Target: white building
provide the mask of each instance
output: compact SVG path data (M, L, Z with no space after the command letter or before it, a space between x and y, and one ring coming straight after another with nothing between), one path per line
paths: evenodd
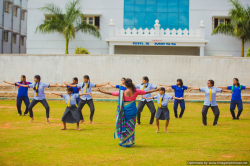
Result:
M11 54L24 54L26 53L26 49L27 27L27 20L26 15L27 17L27 0L0 0L0 14L1 12L0 21L0 53Z
M102 38L98 39L90 35L79 32L74 40L70 41L69 46L69 53L73 55L75 47L86 47L91 53L108 54L140 54L163 55L183 55L228 56L240 56L241 48L241 41L234 37L222 35L211 35L213 28L221 23L231 21L227 14L232 7L228 0L135 0L81 0L82 12L85 16L87 21L91 24L98 26L101 34ZM43 22L46 17L38 8L42 7L46 3L53 3L64 9L65 4L71 0L29 0L28 5L28 27L27 54L63 54L65 51L65 40L62 35L57 33L51 34L47 34L35 33L36 27ZM250 4L250 0L241 0L243 5ZM250 45L248 42L245 46L245 54Z

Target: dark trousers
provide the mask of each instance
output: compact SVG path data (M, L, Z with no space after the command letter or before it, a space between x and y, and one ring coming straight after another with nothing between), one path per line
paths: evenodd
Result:
M181 110L180 114L179 115L180 119L182 117L185 110L185 101L183 100L179 100L175 99L174 102L173 108L174 110L175 115L176 119L178 116L177 112L178 106L178 104L180 104Z
M28 112L28 107L30 103L30 102L28 97L17 97L16 102L17 109L19 114L22 115L21 107L22 103L22 101L24 101L26 108L24 114L27 114Z
M32 109L36 104L40 102L45 108L46 110L46 117L49 118L49 114L50 110L49 106L46 100L46 99L41 100L37 100L33 99L30 104L28 108L28 110L31 118L32 116L33 118L33 113Z
M220 112L218 106L211 106L203 105L202 114L202 118L204 126L205 125L207 125L207 113L210 106L215 116L214 120L213 125L216 125L218 121Z
M156 111L153 101L149 101L148 103L145 99L145 101L140 101L138 102L137 115L137 122L139 125L141 122L140 123L141 113L142 112L145 105L147 105L147 106L149 109L151 113L151 115L150 122L148 123L152 124L154 122L154 118L156 113Z
M242 100L231 100L230 109L231 114L234 120L235 119L239 119L240 116L243 110L243 105ZM236 118L235 114L235 110L237 104L238 110L238 114Z
M79 105L80 99L81 98L76 98L76 102L78 106Z
M93 119L94 114L95 110L94 103L93 104L93 99L87 100L83 100L81 98L78 106L78 110L80 113L80 120L83 120L84 119L82 113L82 109L86 103L89 107L90 109L90 121L94 120Z

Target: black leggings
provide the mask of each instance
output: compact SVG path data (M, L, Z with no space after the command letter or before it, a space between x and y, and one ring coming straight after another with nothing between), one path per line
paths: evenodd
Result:
M80 99L80 101L78 105L78 110L80 113L80 120L83 120L84 119L82 113L82 109L86 103L89 107L90 109L90 121L93 121L93 117L94 115L95 109L93 101L93 99L88 100L84 100Z
M213 112L215 117L214 120L213 125L217 125L217 124L219 117L220 112L218 106L211 106L203 105L202 112L202 120L204 125L207 125L207 113L210 106Z
M32 108L39 102L45 107L46 111L46 117L49 118L49 113L50 109L48 104L46 100L46 99L41 100L37 100L33 99L30 104L28 108L28 110L31 118L32 116L33 118L33 113Z

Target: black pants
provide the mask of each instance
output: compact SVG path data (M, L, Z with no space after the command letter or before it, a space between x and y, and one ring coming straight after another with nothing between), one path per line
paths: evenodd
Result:
M240 116L243 110L243 105L242 100L231 100L230 109L231 114L234 120L235 119L239 119ZM235 114L235 110L236 104L238 108L238 113L236 118Z
M27 114L28 112L28 107L30 103L29 98L27 97L17 97L16 103L17 109L19 114L22 115L21 107L22 103L22 101L24 101L26 108L24 114Z
M147 102L145 99L144 101L140 101L138 102L137 115L137 122L139 125L141 122L140 123L141 113L142 112L145 105L147 105L147 106L149 109L151 113L151 115L150 122L148 123L152 124L154 122L154 118L156 113L156 111L153 101L151 101Z
M94 120L93 119L94 114L95 110L94 103L93 104L93 99L88 100L84 100L80 99L80 101L78 105L78 110L80 113L80 120L83 120L84 119L82 113L82 109L86 103L89 107L90 109L90 121Z
M45 108L46 110L46 117L49 118L49 114L50 110L49 106L46 100L46 99L41 100L37 100L33 99L30 104L28 108L30 116L31 117L33 117L33 113L32 109L36 104L40 102Z
M216 125L218 121L220 112L218 106L211 106L203 105L202 114L202 118L204 126L205 125L207 125L207 113L210 106L215 116L214 120L213 125Z

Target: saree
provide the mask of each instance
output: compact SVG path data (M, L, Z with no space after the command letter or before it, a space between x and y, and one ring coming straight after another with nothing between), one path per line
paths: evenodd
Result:
M130 147L134 145L135 136L135 130L136 118L137 112L136 103L135 101L129 102L124 102L123 95L124 91L123 90L119 90L119 96L117 109L116 122L116 126L114 136L114 138L119 138L119 145L123 147Z

